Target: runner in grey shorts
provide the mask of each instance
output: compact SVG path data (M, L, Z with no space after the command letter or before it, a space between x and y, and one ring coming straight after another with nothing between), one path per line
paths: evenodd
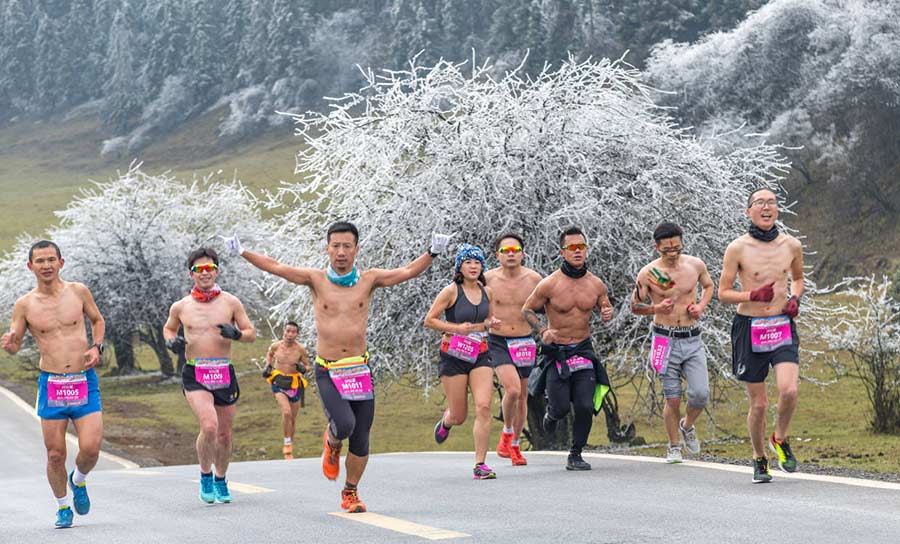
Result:
M689 453L696 454L700 452L700 444L693 423L703 411L709 396L709 389L705 349L701 340L699 321L714 293L714 286L703 260L683 254L683 234L681 228L672 223L661 223L653 233L658 258L641 269L637 277L637 284L632 297L632 311L639 315L653 315L653 320L650 353L648 359L649 367L661 377L665 402L663 414L669 441L666 459L670 463L682 462L681 441ZM684 418L680 416L680 405L683 393L682 378L687 382L687 405ZM697 291L698 284L702 291L698 302Z
M701 410L706 406L709 395L709 385L705 347L702 342L698 327L692 330L678 329L665 329L661 327L653 326L654 334L667 333L674 335L690 334L695 331L696 336L681 338L674 336L670 336L670 350L667 368L661 379L663 386L663 394L666 399L681 399L683 394L682 377L685 381L687 386L687 407Z

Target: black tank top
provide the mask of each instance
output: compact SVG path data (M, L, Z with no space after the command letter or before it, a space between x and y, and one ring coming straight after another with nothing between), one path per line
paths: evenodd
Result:
M445 321L452 323L476 323L483 322L489 315L490 305L487 294L484 288L479 284L482 296L480 302L477 306L471 303L466 296L461 283L457 285L457 298L454 304L445 310Z

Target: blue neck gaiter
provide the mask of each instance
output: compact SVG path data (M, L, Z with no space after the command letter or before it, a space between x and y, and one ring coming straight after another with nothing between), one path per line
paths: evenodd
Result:
M360 276L355 265L353 267L351 271L343 275L338 275L329 264L326 271L327 278L333 283L345 287L353 287L358 281Z

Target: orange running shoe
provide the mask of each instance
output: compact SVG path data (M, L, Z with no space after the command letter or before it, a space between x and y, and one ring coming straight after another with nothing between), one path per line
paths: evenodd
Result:
M522 456L519 445L511 445L510 449L512 465L515 466L523 466L527 465L527 460Z
M510 448L513 437L513 433L507 433L503 432L497 446L496 452L499 457L504 458L511 458L511 453Z
M323 438L322 470L325 477L330 480L336 480L340 471L340 461L341 445L334 447L328 442L328 428L327 425Z
M292 450L292 444L285 444L283 447L282 452L284 456L284 459L293 459Z
M366 505L359 500L357 489L349 489L345 487L342 492L342 500L341 507L351 513L359 513L366 512Z

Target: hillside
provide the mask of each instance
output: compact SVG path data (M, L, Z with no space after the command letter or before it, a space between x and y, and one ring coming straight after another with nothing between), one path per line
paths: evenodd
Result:
M216 134L216 128L225 111L216 110L196 119L147 148L138 156L120 159L104 159L98 153L104 137L98 130L96 119L88 113L51 122L19 121L0 127L0 249L7 250L22 231L37 235L56 221L52 212L63 207L80 188L89 185L91 180L103 181L128 167L131 160L142 161L147 171L158 172L170 170L183 179L219 171L224 178L236 177L253 189L275 188L280 182L294 180L295 152L299 142L293 135L291 125L285 125L248 141L223 144ZM796 200L797 216L786 216L786 222L802 231L813 254L807 257L819 281L832 282L844 275L891 271L900 259L900 227L896 219L871 209L847 222L847 202L841 191L824 183L812 185L792 180L788 184L791 200Z

